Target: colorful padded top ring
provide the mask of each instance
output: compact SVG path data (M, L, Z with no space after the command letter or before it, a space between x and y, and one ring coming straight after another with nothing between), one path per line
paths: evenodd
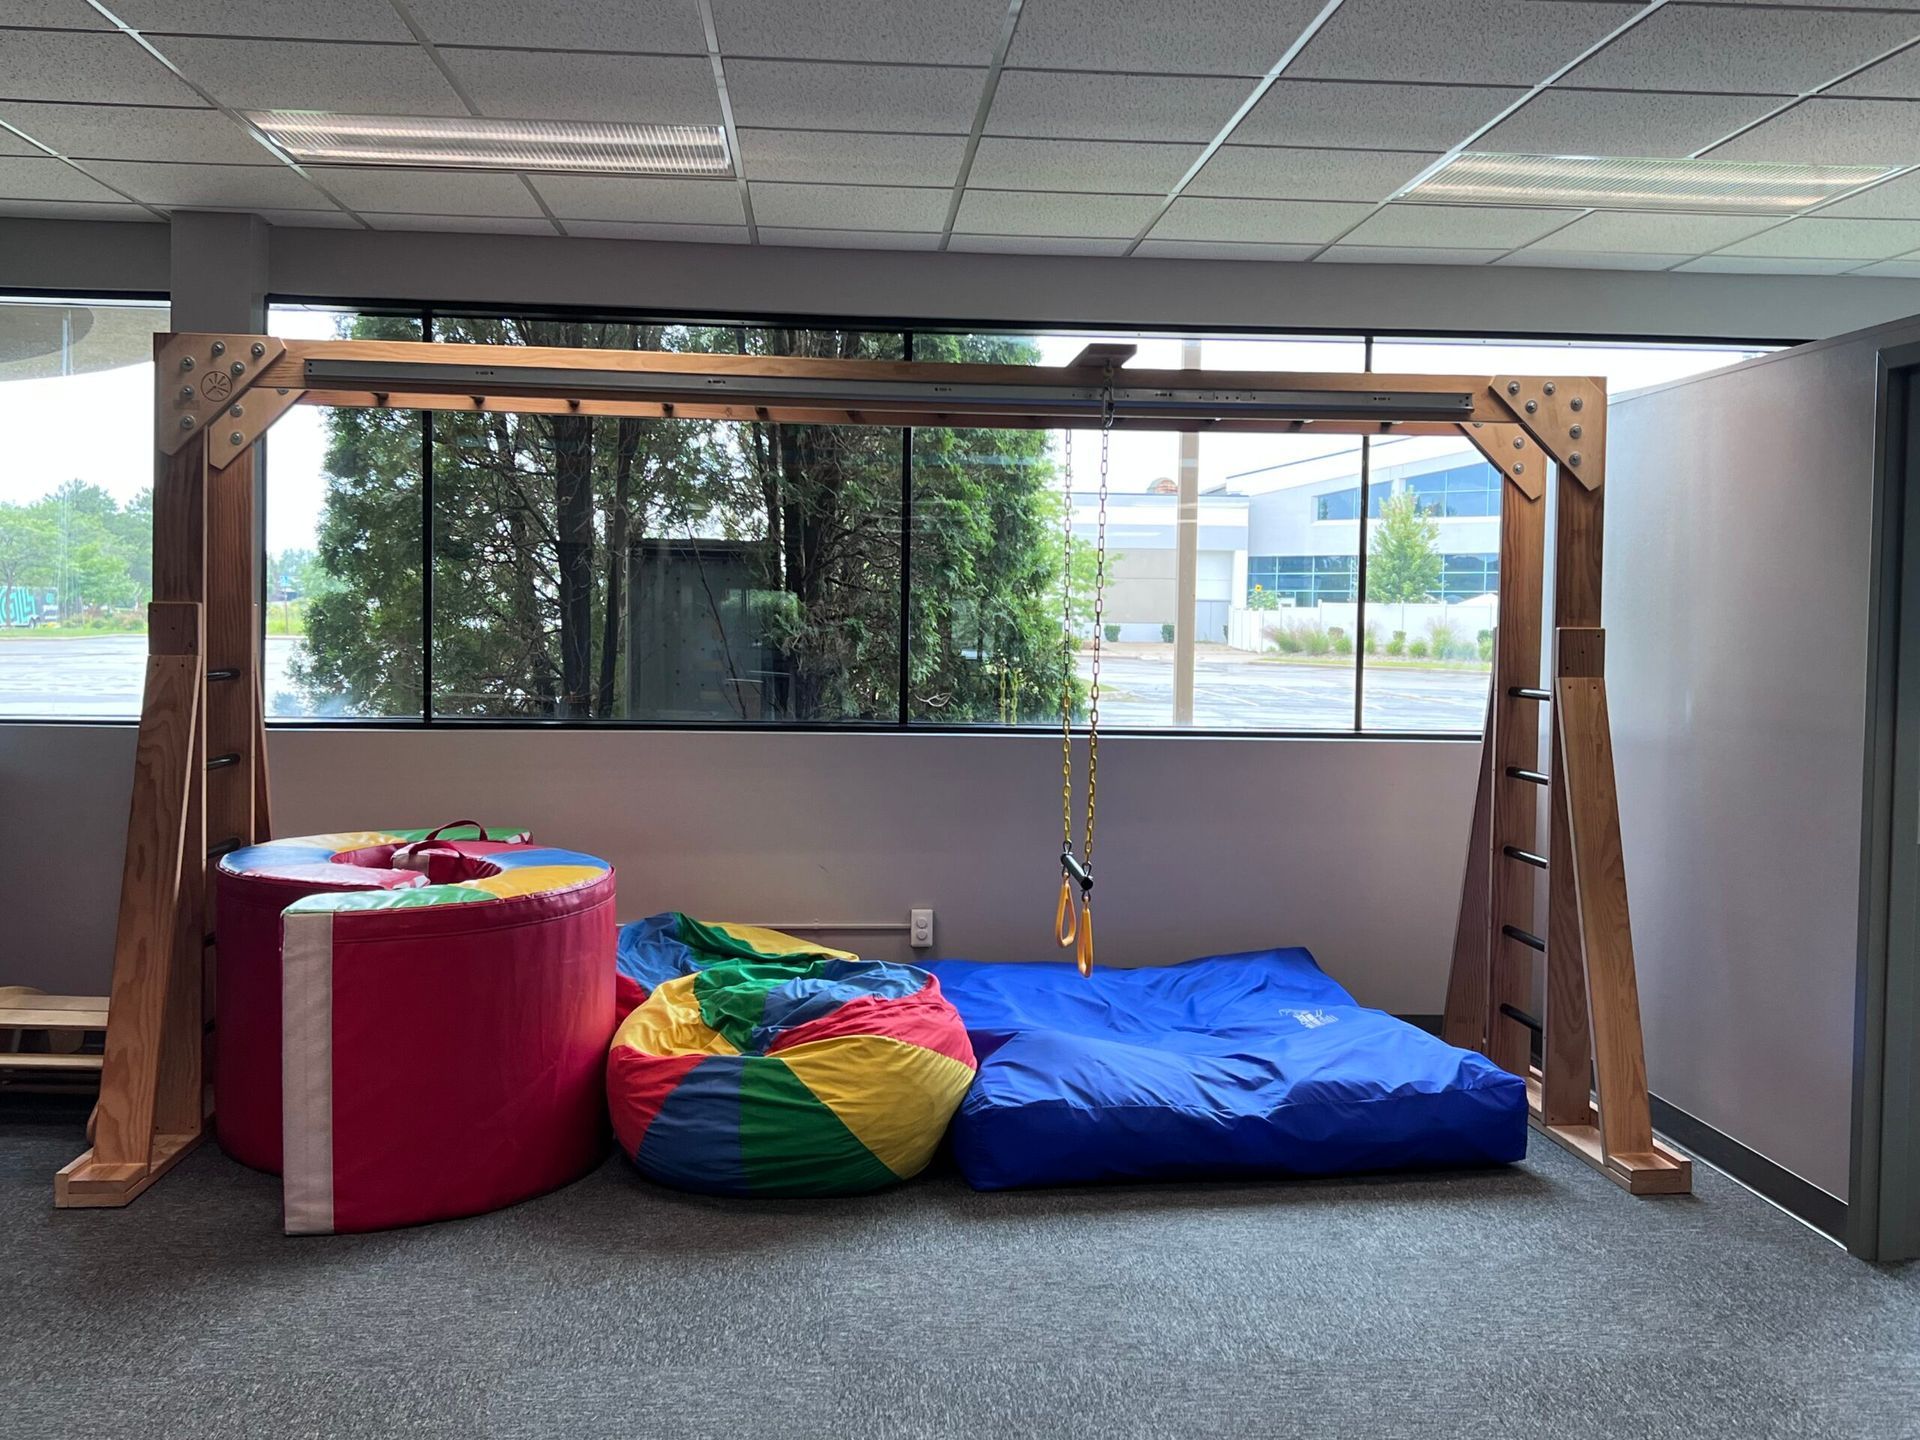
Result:
M290 910L378 910L467 904L557 893L600 881L612 869L604 860L575 851L533 845L524 829L482 826L464 821L432 830L373 830L281 839L242 848L220 858L222 872L254 879L328 883L341 888L295 900ZM472 839L449 839L444 831L473 831Z

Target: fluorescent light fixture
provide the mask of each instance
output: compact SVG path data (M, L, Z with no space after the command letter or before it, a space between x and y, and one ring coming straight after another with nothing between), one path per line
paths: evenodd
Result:
M1600 209L1793 214L1888 176L1902 167L1878 165L1850 166L1765 163L1712 160L1523 155L1466 152L1395 198L1456 204L1562 206Z
M733 172L724 130L717 126L632 124L583 121L504 120L479 118L360 116L298 111L249 112L248 118L271 140L299 162L336 165L680 176L727 176Z

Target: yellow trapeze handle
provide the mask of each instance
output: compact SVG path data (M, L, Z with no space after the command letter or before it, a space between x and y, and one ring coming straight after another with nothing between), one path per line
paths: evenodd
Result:
M1082 977L1091 977L1094 961L1093 925L1090 899L1083 899L1078 926L1078 946L1076 958L1077 967Z
M1061 948L1071 948L1075 943L1078 927L1077 917L1073 901L1071 880L1063 874L1056 914L1056 940Z

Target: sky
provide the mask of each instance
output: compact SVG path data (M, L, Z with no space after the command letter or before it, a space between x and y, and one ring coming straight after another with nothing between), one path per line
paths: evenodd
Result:
M147 426L128 419L149 413L153 385L151 363L141 362L79 375L36 380L0 381L0 421L9 442L0 466L0 501L32 501L75 476L99 485L124 502L152 482L152 454ZM1719 367L1752 352L1549 343L1382 341L1375 345L1374 366L1378 372L1603 374L1615 394ZM312 547L326 495L324 412L298 405L274 425L268 444L267 546L270 553ZM1201 436L1202 490L1238 475L1231 488L1251 494L1297 482L1297 473L1248 474L1285 462L1353 447L1353 441L1250 435ZM1363 349L1358 340L1280 338L1202 340L1200 364L1213 369L1330 371L1362 369ZM1155 480L1177 474L1178 436L1172 433L1121 433L1112 439L1109 488L1115 493L1145 492ZM1180 368L1183 342L1166 338L1077 333L1037 339L1043 364L1065 364L1092 340L1113 339L1138 345L1134 366ZM276 307L270 328L282 338L330 338L335 318L326 312ZM1075 431L1076 488L1090 488L1097 474L1098 430ZM0 304L0 342L4 334L9 303ZM164 322L164 310L156 309L156 328Z

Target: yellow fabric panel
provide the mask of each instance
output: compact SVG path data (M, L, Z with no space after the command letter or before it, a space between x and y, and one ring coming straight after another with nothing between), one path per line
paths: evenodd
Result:
M948 1056L886 1036L865 1035L831 1037L774 1052L883 1164L904 1180L928 1165L952 1115L973 1080L975 1070Z
M668 981L653 990L647 1001L633 1010L622 1023L612 1044L659 1056L699 1053L729 1056L740 1053L727 1039L704 1023L694 988L695 977L687 976Z
M403 837L388 832L370 831L340 832L301 838L299 843L332 848L336 852L362 849L374 846L406 843Z
M725 922L703 921L699 923L724 932L732 938L764 955L775 956L804 951L827 957L854 960L860 958L854 953L819 945L792 935L763 927Z
M510 897L558 891L576 885L599 879L607 873L603 868L576 865L533 866L504 870L495 875L475 880L458 882L464 887L478 889L500 897Z

